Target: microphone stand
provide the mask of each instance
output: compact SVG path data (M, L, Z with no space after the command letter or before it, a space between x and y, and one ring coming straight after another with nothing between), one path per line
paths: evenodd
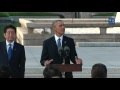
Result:
M61 72L63 78L65 78L65 72ZM62 65L66 64L65 63L65 58L63 56L63 61Z
M69 57L69 53L67 52L65 52L65 56L63 56L63 63L62 63L64 66L65 62L65 58ZM61 73L63 77L64 79L65 77L65 72L61 72Z
M63 63L61 64L65 64L65 58L63 58Z

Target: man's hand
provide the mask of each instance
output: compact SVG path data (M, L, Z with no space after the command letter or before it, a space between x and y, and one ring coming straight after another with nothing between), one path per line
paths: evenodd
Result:
M53 59L49 60L46 60L44 64L44 66L46 66L50 64L53 60Z
M76 64L83 64L82 61L82 59L77 57L76 55L75 58Z

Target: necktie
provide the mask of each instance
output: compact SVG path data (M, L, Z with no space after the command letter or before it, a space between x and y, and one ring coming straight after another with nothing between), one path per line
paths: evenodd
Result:
M8 53L8 60L10 60L12 53L12 47L11 46L13 45L9 44Z
M60 42L61 39L59 37L58 42L58 48L61 47L61 40Z

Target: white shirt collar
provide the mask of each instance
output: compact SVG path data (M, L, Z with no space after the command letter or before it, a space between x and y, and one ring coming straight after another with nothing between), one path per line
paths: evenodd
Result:
M10 45L14 46L14 40L12 43L7 43L9 42L6 40L6 45L9 46L9 44L12 44Z
M54 37L55 36L56 45L59 38L62 40L60 40L61 42L61 45L62 47L63 35L60 37L58 37L55 33Z
M63 39L63 35L60 37L58 37L55 33L54 37L55 35L55 39L56 43L59 38L61 39L61 43Z

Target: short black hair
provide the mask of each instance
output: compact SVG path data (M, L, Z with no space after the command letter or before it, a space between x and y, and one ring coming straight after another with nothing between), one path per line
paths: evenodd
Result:
M61 72L60 74L59 68L53 65L48 65L48 67L47 65L43 71L43 74L44 78L51 78L55 76L61 77Z
M12 25L8 25L4 27L4 33L6 33L8 28L10 28L14 29L14 30L16 34L16 27Z
M96 63L98 64L95 64L92 66L91 75L92 78L106 78L107 76L107 68L104 64L100 63Z
M6 65L1 65L0 68L0 78L10 78L11 75L9 67Z

